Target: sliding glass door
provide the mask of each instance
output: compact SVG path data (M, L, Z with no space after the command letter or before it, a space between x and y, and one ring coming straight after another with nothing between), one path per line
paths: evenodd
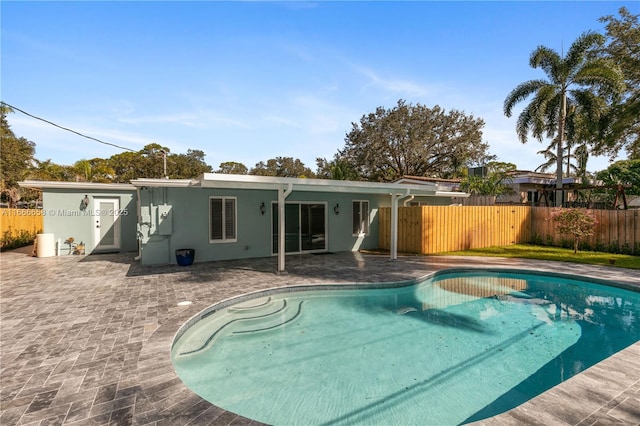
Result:
M285 253L295 253L326 250L326 204L322 203L287 203L285 206ZM274 254L278 253L279 248L278 229L279 212L277 203L272 203L272 249Z

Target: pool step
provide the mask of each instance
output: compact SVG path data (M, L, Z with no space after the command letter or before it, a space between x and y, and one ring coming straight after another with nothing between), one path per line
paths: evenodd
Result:
M271 297L263 297L261 298L253 299L243 302L239 303L227 308L227 312L232 313L236 313L240 314L245 313L249 314L253 312L258 312L266 309L270 309L274 302Z
M290 304L283 300L284 304L281 310L265 316L257 318L256 317L252 318L243 319L233 324L239 328L233 328L232 333L235 335L268 331L284 325L296 319L301 314L302 300L296 303Z
M202 319L191 327L192 332L184 336L185 341L182 345L184 349L179 355L190 355L201 351L211 345L220 334L222 330L229 335L239 335L267 331L283 325L293 320L300 314L302 301L290 306L285 299L272 300L270 296L241 303L212 314Z

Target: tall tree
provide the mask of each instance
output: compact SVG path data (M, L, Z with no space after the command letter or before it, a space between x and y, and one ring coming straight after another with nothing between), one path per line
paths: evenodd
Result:
M115 176L115 171L109 164L108 160L100 158L96 158L89 160L83 159L76 162L73 167L75 174L75 180L86 182L109 183L113 181Z
M541 68L545 73L548 79L529 80L519 85L509 93L504 102L504 112L507 117L511 117L515 105L532 96L534 97L519 115L516 126L516 131L521 142L526 143L529 132L541 142L544 137L555 138L557 151L556 158L556 188L562 189L564 147L567 113L569 108L578 108L584 111L584 115L597 116L596 106L603 104L596 98L620 92L624 86L622 72L610 61L603 58L588 58L588 51L604 44L604 36L593 32L586 32L576 39L563 57L550 48L540 46L533 51L530 58L530 67ZM562 205L562 192L556 195L556 205Z
M282 177L294 177L311 178L315 176L311 169L307 168L299 159L294 159L291 157L277 157L274 159L269 159L266 163L261 161L253 168L248 173L252 175Z
M127 151L111 156L108 160L110 166L115 171L114 182L119 183L126 183L133 179L148 177L161 177L158 175L154 176L150 176L147 171L147 159L139 152L131 152Z
M356 170L355 170L354 166L345 160L340 158L336 155L334 159L328 162L325 158L317 158L316 161L317 168L316 172L316 176L321 179L344 180L348 180L352 181L356 180L360 180Z
M378 107L375 112L362 116L359 123L352 123L352 130L345 136L345 147L339 151L337 158L345 161L353 166L358 176L363 180L378 181L394 181L405 175L424 176L435 176L443 178L454 177L462 167L472 164L474 159L486 156L488 145L482 141L482 129L485 121L456 110L447 111L436 105L432 109L420 104L409 104L400 99L393 109Z
M626 185L630 187L626 189L626 195L631 195L640 196L640 159L634 160L619 160L610 165L607 169L600 171L596 174L597 179L602 181L604 185Z
M167 164L168 174L171 178L178 179L190 179L200 176L204 173L210 173L212 170L211 166L207 165L204 159L206 155L202 150L194 150L188 149L186 154L170 154L167 158Z
M12 208L20 199L20 189L17 183L27 177L28 171L34 161L35 147L34 143L22 137L17 137L12 130L7 119L7 114L12 113L12 109L4 104L0 105L0 138L2 145L0 151L0 195Z
M612 104L611 109L601 122L602 133L594 147L597 154L609 154L613 159L621 150L625 150L630 159L640 159L640 32L639 15L633 15L624 7L620 7L619 12L619 17L608 15L599 20L605 24L607 44L595 52L597 55L608 58L618 64L623 73L626 86L625 92L621 98Z
M236 162L224 162L219 164L219 168L215 173L230 174L235 174L244 175L248 174L248 168L244 164Z
M27 178L29 179L53 181L73 181L76 174L72 166L61 165L54 163L49 159L42 161L36 159L34 160L35 166L29 170Z

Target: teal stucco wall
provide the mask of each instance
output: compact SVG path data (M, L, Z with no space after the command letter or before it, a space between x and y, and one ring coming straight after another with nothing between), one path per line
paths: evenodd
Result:
M84 242L87 254L94 252L99 242L95 238L96 214L102 214L96 211L96 199L103 198L118 198L120 214L118 219L120 228L120 247L118 251L125 252L134 252L138 249L136 233L136 211L135 190L127 191L110 191L78 189L43 189L44 233L52 233L56 242L61 240L61 255L69 253L68 246L63 242L71 236L76 243ZM86 194L90 201L85 210L80 210L80 204Z
M204 188L141 188L141 263L146 265L176 263L175 250L194 249L196 262L273 256L272 243L272 204L277 202L277 190L244 190ZM324 203L326 207L326 251L335 252L378 248L378 206L388 197L373 195L343 193L297 192L293 191L287 199L287 203L306 202ZM209 242L209 200L211 196L236 197L237 242ZM370 205L370 233L365 236L352 236L352 200L368 200ZM260 203L265 203L266 211L263 216L260 211ZM340 214L334 214L334 207L338 203L340 207Z

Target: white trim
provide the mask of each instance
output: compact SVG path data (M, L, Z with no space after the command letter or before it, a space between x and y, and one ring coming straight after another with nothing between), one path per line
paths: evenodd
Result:
M137 187L183 187L198 186L199 181L195 179L156 179L141 178L130 180L131 184Z
M211 244L236 243L238 239L238 233L237 214L238 206L237 197L233 196L220 196L212 195L208 197L209 203L209 209L208 220L209 224L208 228L209 232L208 237L210 245ZM212 223L212 218L211 203L212 199L217 199L222 200L222 231L223 239L211 239ZM225 201L230 199L234 199L234 209L233 216L234 238L226 238L225 225Z
M106 190L120 190L135 191L136 187L131 184L119 183L121 184L113 183L103 183L81 182L68 182L50 181L28 180L18 182L19 186L27 188L38 189L61 189Z
M312 179L256 176L252 175L238 175L205 173L199 181L199 187L206 187L244 189L268 189L275 190L283 186L290 187L293 191L357 193L390 194L399 194L414 193L421 196L440 196L435 185L413 185L390 183L351 181L343 181L323 179ZM455 193L461 196L464 193Z
M120 197L93 197L93 219L94 223L93 242L93 250L99 251L120 250L121 246L121 233L120 212ZM101 220L105 217L112 217L113 245L101 245L102 228L103 224ZM101 203L113 203L113 209L110 209L105 212L100 208Z
M146 187L189 187L212 188L255 189L277 190L284 186L289 190L302 191L374 194L401 194L421 196L468 197L468 193L452 191L440 191L437 185L428 182L417 184L390 183L352 181L343 181L320 179L291 178L206 173L198 179L135 179L126 184L121 183L61 182L49 181L27 180L17 183L22 187L38 189L124 190L133 191L137 188Z
M357 199L353 199L351 203L351 218L352 236L356 237L365 236L369 235L370 225L370 212L371 210L370 205L370 201L368 200ZM367 212L366 216L367 222L367 227L366 225L367 232L363 232L353 233L353 225L354 215L353 204L357 202L360 204L360 210L362 213L362 204L367 202ZM360 225L362 224L362 221L360 221Z

